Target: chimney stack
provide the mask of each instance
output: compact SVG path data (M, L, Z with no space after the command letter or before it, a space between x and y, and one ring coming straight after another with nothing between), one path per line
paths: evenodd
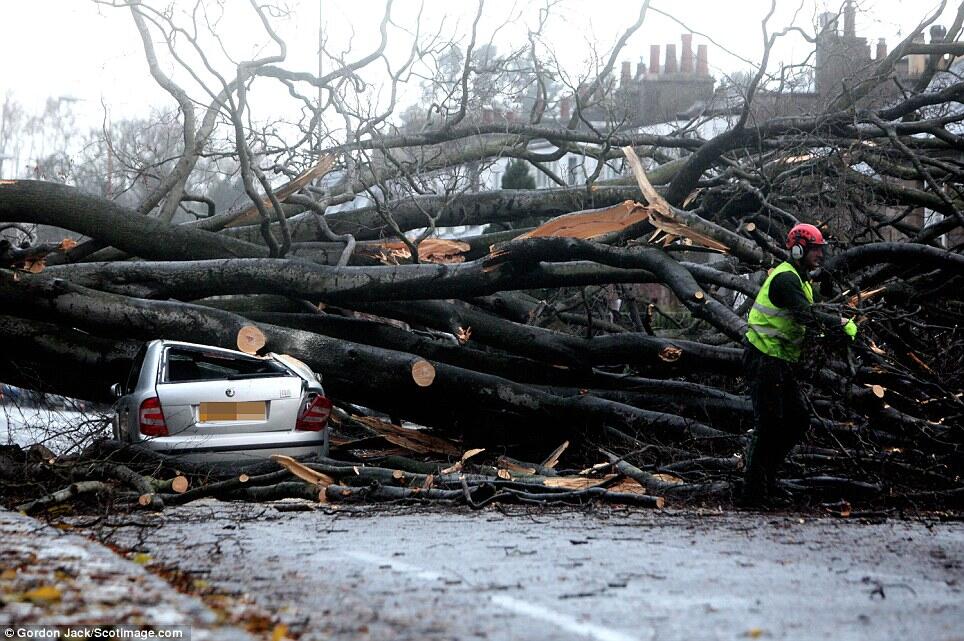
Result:
M693 74L693 61L692 38L692 34L687 33L682 35L682 54L680 68L681 73L686 74Z
M571 96L563 96L560 100L560 120L564 122L568 122L571 117Z
M820 15L819 21L820 23L821 32L833 34L837 34L837 15L831 12L825 12Z
M885 38L879 38L876 47L876 59L878 62L883 60L887 55L887 46Z
M627 61L623 61L621 64L621 72L620 83L622 87L628 87L632 79L632 68L631 62Z
M659 74L660 68L660 49L659 45L650 45L650 57L649 72L653 74Z
M932 25L930 28L931 44L936 43L943 42L945 38L946 34L946 28L941 25Z
M647 69L642 56L639 61L636 68L636 74L635 78L638 80L645 76Z
M666 44L666 55L664 72L667 74L677 73L678 69L678 62L676 56L676 48L675 44Z
M696 73L700 76L709 76L708 65L708 48L706 44L698 45L697 52Z
M844 9L844 36L852 38L855 37L855 9L852 0L848 0Z

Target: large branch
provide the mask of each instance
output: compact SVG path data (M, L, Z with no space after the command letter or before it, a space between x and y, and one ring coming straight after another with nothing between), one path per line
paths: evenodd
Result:
M168 224L156 218L142 215L113 201L85 193L75 188L58 183L26 180L0 181L0 222L21 222L48 225L71 230L99 240L133 255L145 258L180 260L267 256L267 250L262 246L196 229Z
M294 355L325 375L327 391L336 398L374 408L441 428L468 427L497 441L518 442L537 434L558 436L600 429L602 425L677 441L698 438L732 440L729 435L695 421L668 414L652 412L595 397L563 398L505 379L433 362L436 374L433 384L425 388L415 384L410 373L414 356L265 324L260 327L268 339L266 350ZM37 318L55 317L92 333L186 340L211 345L234 347L238 331L250 321L230 312L175 302L134 299L73 286L55 279L14 278L12 272L0 270L0 301L7 309L16 304L18 315ZM466 407L477 408L471 413L454 411Z

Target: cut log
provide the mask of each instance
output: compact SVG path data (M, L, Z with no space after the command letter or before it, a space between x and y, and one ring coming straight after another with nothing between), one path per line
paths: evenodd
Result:
M411 369L413 381L420 387L426 387L431 386L435 378L436 371L433 365L427 361L422 359L417 359L412 365Z
M238 332L237 337L237 346L240 351L250 354L255 354L264 347L267 341L265 334L257 327L251 325L243 326Z

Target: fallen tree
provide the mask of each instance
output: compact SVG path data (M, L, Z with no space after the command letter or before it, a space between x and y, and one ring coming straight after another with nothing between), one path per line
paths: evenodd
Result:
M0 381L109 403L109 385L123 379L140 342L160 337L234 348L241 329L256 326L267 339L263 351L291 354L321 373L337 406L415 423L452 443L450 452L403 450L407 467L435 464L412 459L485 447L526 458L566 439L574 467L597 464L679 501L726 497L738 485L745 434L753 422L740 377L745 315L767 270L786 257L782 240L795 221L820 224L836 245L820 273L823 312L857 320L861 332L852 346L815 338L806 389L813 406L812 434L790 459L788 488L802 498L941 503L960 498L964 430L964 298L960 120L964 86L953 73L933 71L934 81L884 100L831 101L808 116L749 119L767 72L764 61L724 133L704 140L685 130L661 136L614 121L590 121L594 109L607 106L604 86L619 52L576 95L572 119L543 122L546 96L532 105L529 122L475 123L468 81L484 72L467 63L435 120L401 130L370 111L353 109L347 98L365 93L354 81L378 55L339 67L324 77L283 69L283 54L241 64L234 79L217 88L200 125L185 91L159 69L150 36L143 39L152 73L183 109L184 147L155 190L131 206L60 183L0 179L0 220L14 234L27 225L53 226L83 235L80 245L45 243L0 246ZM652 498L628 498L603 486L539 491L497 468L475 484L441 476L428 488L424 478L351 489L338 469L324 491L326 500L445 500L479 506L491 502L614 500L653 507ZM248 124L247 85L279 80L297 95L296 85L319 87L329 100L309 108L313 118L285 143ZM234 158L250 204L177 224L173 213L196 200L184 188L206 151ZM478 191L479 166L519 157L558 183L550 163L566 156L586 164L584 185ZM85 494L144 497L146 468L133 473L109 467L22 504L34 510ZM258 499L320 496L315 486L269 471L246 489L225 480L179 495ZM140 2L128 7L141 34L153 28L177 51L175 18ZM461 239L439 238L440 227L508 224L500 231L449 230ZM384 434L370 427L354 439L388 453ZM434 368L427 385L412 380L412 364L423 359ZM356 463L372 448L346 444L339 452ZM625 170L623 178L600 179L606 162ZM875 71L881 85L895 62L891 55ZM549 77L538 64L528 79L537 87ZM948 35L948 47L961 31L962 8ZM291 178L282 186L266 177L272 169ZM228 147L211 136L220 129L232 135ZM158 492L162 504L189 500ZM313 131L326 131L321 151ZM269 25L263 6L252 8Z

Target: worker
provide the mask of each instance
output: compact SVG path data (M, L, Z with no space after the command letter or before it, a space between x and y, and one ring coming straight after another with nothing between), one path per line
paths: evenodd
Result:
M808 329L814 334L827 331L839 333L841 328L848 339L853 340L858 330L854 321L817 313L813 308L814 296L809 273L822 265L826 243L820 230L811 224L797 224L789 231L786 244L791 257L773 269L763 284L750 311L744 345L744 365L755 417L755 426L746 453L744 480L741 503L746 506L760 506L779 503L782 499L776 485L776 470L809 427L809 411L798 382L797 370Z

